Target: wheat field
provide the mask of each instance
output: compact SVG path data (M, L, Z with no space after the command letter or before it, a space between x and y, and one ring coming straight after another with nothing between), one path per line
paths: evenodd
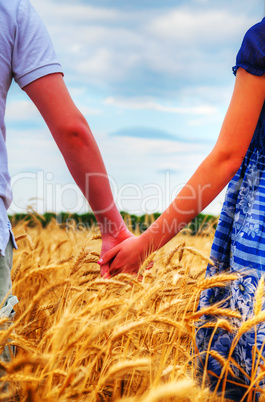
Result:
M15 306L16 314L13 325L0 332L0 345L16 345L17 353L11 363L1 363L0 367L5 373L0 379L0 384L7 392L0 392L0 400L21 401L122 401L130 402L181 401L220 401L225 399L209 391L206 378L202 379L198 376L195 341L195 322L201 317L196 311L200 291L214 284L203 278L209 258L213 230L194 236L182 232L152 257L154 264L152 270L144 270L148 262L144 263L141 280L122 273L110 280L105 280L100 277L98 261L101 245L101 239L96 229L80 230L71 226L71 230L60 227L54 220L44 229L37 220L35 227L29 227L26 222L21 222L13 228L19 249L14 252L14 260L12 272L13 292L20 302ZM223 316L216 325L232 330L229 321ZM227 281L225 277L214 278L215 284ZM222 356L215 356L229 371L229 364L221 360ZM259 291L263 297L264 282ZM4 325L6 319L1 318L0 325ZM264 313L257 311L257 317Z

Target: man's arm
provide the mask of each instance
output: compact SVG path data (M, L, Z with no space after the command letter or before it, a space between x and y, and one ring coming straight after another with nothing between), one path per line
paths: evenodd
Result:
M102 254L123 240L131 236L115 204L112 194L106 170L98 147L86 120L79 110L78 110L70 96L61 74L51 74L38 79L27 85L23 88L40 112L55 140L76 183L83 193L90 205L95 215L102 234L103 245L102 246Z

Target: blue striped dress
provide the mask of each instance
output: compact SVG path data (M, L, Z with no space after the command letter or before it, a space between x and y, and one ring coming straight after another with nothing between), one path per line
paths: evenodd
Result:
M260 278L265 275L265 103L250 145L240 168L228 186L225 199L212 246L211 257L215 266L209 265L206 272L207 277L218 274L229 272L238 274L238 279L234 281L227 287L215 287L202 292L199 303L199 309L218 303L222 306L230 308L240 313L242 319L229 319L235 329L239 328L242 322L254 316L255 292ZM231 365L232 373L227 376L225 383L226 397L235 401L247 401L249 396L246 391L250 383L250 376L258 376L265 365L265 323L261 322L256 328L246 332L242 335L232 353L235 364ZM200 355L199 364L201 368L207 367L209 384L212 390L222 392L224 377L218 382L218 378L222 371L222 365L212 356L205 357L207 348L217 352L226 359L229 355L237 330L231 333L221 329L215 330L204 327L205 322L214 320L213 316L203 316L196 335L196 343ZM236 60L236 66L232 68L235 75L240 66L250 73L261 77L265 72L265 17L261 22L253 26L246 34L244 38ZM265 389L265 374L255 384ZM249 400L256 401L259 397L258 388L251 395ZM253 348L254 344L262 356L258 358L259 352ZM265 299L263 299L263 309L265 306Z

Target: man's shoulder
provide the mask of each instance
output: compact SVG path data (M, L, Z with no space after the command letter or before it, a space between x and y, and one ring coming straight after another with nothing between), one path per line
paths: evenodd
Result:
M0 18L10 18L15 20L17 15L18 8L26 1L24 0L0 0L0 9L1 11Z

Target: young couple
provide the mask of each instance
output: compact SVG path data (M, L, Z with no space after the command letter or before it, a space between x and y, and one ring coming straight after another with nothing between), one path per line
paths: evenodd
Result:
M179 228L188 223L215 198L229 182L228 189L213 243L211 257L216 266L208 266L206 276L228 270L241 274L240 278L227 289L230 307L240 311L244 319L253 313L253 303L256 287L265 269L265 91L265 19L253 26L245 35L232 72L236 75L234 90L216 145L162 215L139 237L135 237L128 231L114 202L104 164L95 140L85 119L73 102L63 81L63 71L54 51L50 38L40 18L28 0L0 0L0 154L0 299L5 301L0 313L11 318L14 314L13 306L17 303L16 297L12 295L10 274L13 247L16 247L7 213L12 200L12 195L7 161L6 134L4 119L6 98L12 79L25 91L41 113L64 158L69 170L94 212L102 235L102 246L100 264L102 277L109 278L121 272L136 274L142 261L153 251L161 247L177 234ZM233 356L239 365L243 364L247 374L251 374L251 352L255 339L251 336L240 344ZM213 337L211 347L225 357L232 341L224 332ZM203 292L201 297L200 308L223 298L217 288ZM203 328L198 331L197 340L199 350L204 351L205 340L210 340L211 333ZM239 401L246 389L232 385L226 389L230 398ZM221 368L215 359L209 359L207 368L219 376ZM242 381L247 383L248 379L237 372ZM215 381L213 376L212 383L214 388ZM258 337L262 343L262 336Z

